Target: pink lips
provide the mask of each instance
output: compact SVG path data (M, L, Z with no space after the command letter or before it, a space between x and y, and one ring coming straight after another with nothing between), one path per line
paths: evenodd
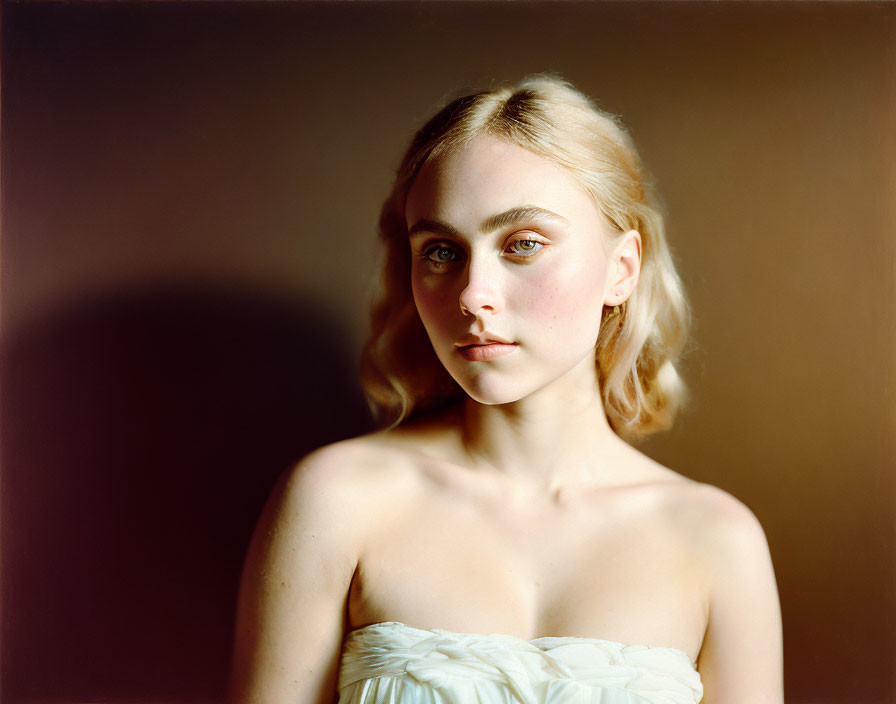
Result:
M469 361L489 361L508 354L516 349L517 344L493 343L476 345L460 347L457 348L460 355Z
M516 348L517 344L509 342L497 336L487 333L482 333L478 335L470 334L456 345L457 352L468 361L489 361L513 352Z

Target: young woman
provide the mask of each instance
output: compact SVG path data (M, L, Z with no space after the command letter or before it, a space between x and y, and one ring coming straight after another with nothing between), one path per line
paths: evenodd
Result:
M381 217L380 232L386 248L383 297L375 309L363 370L366 391L388 430L319 449L283 476L260 520L247 560L239 602L231 698L245 704L488 702L631 704L775 704L783 701L781 623L774 575L763 530L747 507L717 488L689 480L645 457L627 442L669 425L684 393L675 364L686 334L687 307L634 146L621 126L562 80L537 76L514 86L462 97L442 109L413 139Z

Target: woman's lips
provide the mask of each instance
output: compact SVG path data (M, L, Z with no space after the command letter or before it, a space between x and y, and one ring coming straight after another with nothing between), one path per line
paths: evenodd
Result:
M517 344L500 343L494 342L495 343L477 344L460 347L457 348L458 353L468 361L489 361L513 352L516 348Z

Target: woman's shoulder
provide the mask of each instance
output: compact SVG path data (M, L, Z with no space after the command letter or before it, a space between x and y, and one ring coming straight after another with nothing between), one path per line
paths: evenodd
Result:
M722 575L748 571L768 563L769 549L764 529L754 512L742 501L727 491L714 485L679 476L682 480L665 482L657 493L657 501L664 526L674 532L706 569L711 581L717 581Z
M356 510L377 500L384 501L412 488L414 477L418 475L419 459L416 455L418 444L395 432L379 431L325 445L313 451L287 469L279 479L284 493L298 504L317 503L329 503Z
M642 487L661 516L674 519L684 527L697 531L721 530L738 532L755 530L760 525L750 508L732 494L714 485L692 479L656 461L634 448L627 447L635 486Z
M635 450L631 456L640 467L635 475L640 480L635 483L649 513L658 519L666 530L670 529L692 547L706 551L710 555L723 555L732 548L742 549L748 544L753 552L762 552L763 548L767 550L764 531L754 512L742 501L718 486L692 479L661 464Z
M762 532L762 527L752 510L743 502L730 493L714 485L685 478L681 481L670 482L666 485L665 506L668 514L674 515L683 528L688 529L696 535L718 536L754 535Z

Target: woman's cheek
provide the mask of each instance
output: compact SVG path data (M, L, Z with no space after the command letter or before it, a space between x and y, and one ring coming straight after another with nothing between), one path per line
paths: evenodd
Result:
M429 327L432 324L438 324L440 318L445 316L447 302L451 300L445 289L445 281L440 277L426 276L420 275L415 272L412 276L412 291L417 310L425 326Z
M544 272L530 280L525 288L518 293L518 300L525 305L527 311L533 316L549 322L556 320L568 321L593 308L594 300L599 293L599 284L593 272L578 268L572 270L568 269Z

